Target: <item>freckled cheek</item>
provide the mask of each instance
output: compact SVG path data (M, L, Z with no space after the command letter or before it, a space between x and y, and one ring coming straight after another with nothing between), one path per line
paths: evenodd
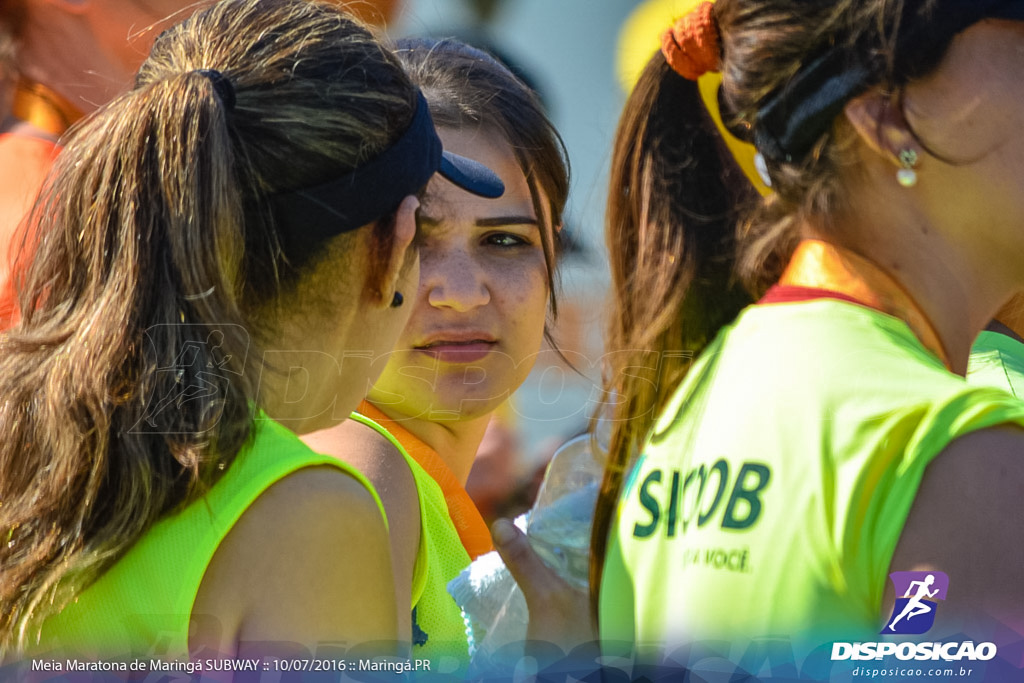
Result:
M545 270L543 268L518 271L504 282L500 290L503 301L501 308L506 337L516 348L508 349L512 353L524 356L536 353L539 349L547 316L548 291Z

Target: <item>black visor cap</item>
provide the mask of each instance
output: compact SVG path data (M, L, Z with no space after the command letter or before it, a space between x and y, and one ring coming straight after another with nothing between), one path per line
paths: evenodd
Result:
M501 197L505 188L499 177L489 167L470 159L444 150L437 173L443 177L465 190L482 197L491 199Z
M269 201L283 249L290 257L309 252L331 237L354 230L394 211L405 197L421 192L432 176L437 173L466 191L487 198L498 198L504 193L504 186L500 178L485 165L443 150L441 141L436 132L425 98L419 93L416 112L409 127L402 136L380 154L346 174L317 186L272 196Z
M1024 21L1024 1L1016 0L1006 0L1008 1L998 3L987 13L989 17L1003 19Z

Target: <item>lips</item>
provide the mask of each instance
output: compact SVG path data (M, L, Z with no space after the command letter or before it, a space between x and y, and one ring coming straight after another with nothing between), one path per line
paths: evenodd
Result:
M497 340L487 333L475 332L449 332L431 335L421 343L414 346L415 351L428 355L440 361L450 363L469 363L482 360L497 347Z

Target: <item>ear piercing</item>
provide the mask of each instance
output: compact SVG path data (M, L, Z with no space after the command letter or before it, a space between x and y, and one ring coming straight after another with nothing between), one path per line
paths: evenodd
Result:
M770 176L765 158L760 152L757 152L754 157L754 165L757 172L765 186L770 187L772 186L772 181Z
M390 305L392 308L396 308L401 307L404 301L404 298L402 294L396 290L394 294L393 299Z
M898 157L901 167L897 172L897 181L902 187L911 188L917 184L918 178L915 168L918 162L919 158L915 149L906 148L899 152Z

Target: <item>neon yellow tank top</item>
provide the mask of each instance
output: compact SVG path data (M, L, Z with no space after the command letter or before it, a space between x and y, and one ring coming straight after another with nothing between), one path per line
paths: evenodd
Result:
M378 495L363 475L333 457L315 453L287 428L264 417L254 422L254 436L208 493L182 510L156 523L132 548L60 613L44 621L39 651L61 650L112 659L135 657L183 658L187 656L191 611L203 576L218 546L242 514L269 486L298 469L313 466L331 465L340 468L366 486L384 512Z
M402 454L413 475L419 498L421 529L419 546L414 566L411 606L413 610L413 658L428 659L432 662L431 673L447 673L458 676L465 673L469 662L468 642L465 623L460 608L447 591L447 584L472 562L450 515L442 489L430 475L409 453L402 443L384 427L370 418L354 412L351 417L373 429L383 436Z
M613 526L601 589L600 622L602 638L644 644L663 653L674 645L719 639L729 645L734 663L754 637L789 637L795 652L833 640L875 640L881 626L881 604L892 557L926 465L956 437L1000 423L1024 424L1024 403L997 389L971 386L945 369L901 320L869 308L833 299L751 306L701 354L655 426L652 437L626 483Z
M1003 388L1019 398L1024 398L1024 344L1006 335L988 331L982 331L972 348L969 363L967 377L971 384Z

